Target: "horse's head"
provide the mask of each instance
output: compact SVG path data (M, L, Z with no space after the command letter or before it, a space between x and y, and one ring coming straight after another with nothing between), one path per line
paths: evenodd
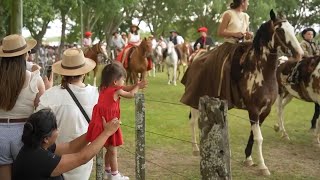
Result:
M144 38L141 43L140 46L146 54L150 55L150 53L151 55L153 51L152 47L152 43L150 39Z
M174 45L172 41L169 41L167 45L167 53L169 54L173 53L171 52L175 50L174 48Z
M275 52L276 52L278 48L282 48L281 49L284 53L288 53L288 50L290 50L294 57L298 59L302 57L303 53L303 51L295 35L293 26L285 19L283 18L277 17L273 10L270 11L270 16L271 20L261 25L257 32L255 37L254 40L254 46L256 51L262 50L261 49L261 47L265 46L269 48L271 50Z

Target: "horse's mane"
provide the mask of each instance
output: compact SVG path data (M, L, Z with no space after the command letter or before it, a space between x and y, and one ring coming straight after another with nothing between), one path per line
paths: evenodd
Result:
M271 30L270 25L271 27L271 20L267 22L266 22L261 25L257 31L253 41L253 45L255 52L259 52L261 47L262 46L267 44L272 39L272 35L270 31Z

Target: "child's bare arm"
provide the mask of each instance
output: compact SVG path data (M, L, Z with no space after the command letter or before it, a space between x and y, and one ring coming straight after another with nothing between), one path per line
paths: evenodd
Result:
M116 92L114 95L114 99L116 100L120 97L129 98L133 98L134 96L138 91L139 88L136 84L136 87L135 85L131 91L126 91L122 89L120 89L117 91Z

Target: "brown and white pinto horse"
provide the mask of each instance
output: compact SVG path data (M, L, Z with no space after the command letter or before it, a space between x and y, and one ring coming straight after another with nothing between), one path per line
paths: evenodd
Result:
M271 107L275 101L277 96L278 90L276 75L276 71L278 64L277 49L281 48L285 53L289 48L295 57L299 58L303 53L299 43L295 36L293 27L287 20L276 17L275 13L271 9L270 17L272 19L261 25L256 34L253 43L251 47L244 56L239 79L237 82L239 93L249 114L251 129L247 145L245 151L246 160L245 161L245 165L251 166L254 164L251 156L252 154L252 148L255 140L257 144L258 156L258 168L260 173L264 175L270 175L270 172L265 164L262 152L262 147L263 139L260 127L271 111ZM195 109L191 109L191 121L193 137L192 138L194 151L199 151L196 141L195 129L194 126L199 116L199 112Z
M319 104L320 102L320 56L311 57L305 58L301 61L298 68L299 74L298 84L292 84L288 83L288 77L292 72L293 68L296 66L297 62L290 60L286 61L279 65L277 72L277 78L279 86L279 93L277 101L278 119L278 123L279 129L282 134L282 137L289 139L289 137L284 127L283 109L292 99L293 97L309 102L314 102ZM320 145L320 122L318 117L316 128L317 142Z
M103 50L101 46L102 46L102 43L100 42L96 44L95 44L91 47L85 48L83 49L84 55L87 58L89 58L95 61L96 62L96 66L93 70L94 75L93 86L96 86L96 77L98 69L98 55L100 54L104 54L102 55L106 56L106 54L104 50Z
M131 54L129 54L128 63L128 67L126 68L127 72L127 82L129 82L129 80L134 81L131 83L135 83L139 81L140 80L144 80L146 78L147 72L148 62L147 58L150 57L153 51L152 48L152 44L150 39L144 38L140 44L139 46L135 47L134 48ZM139 80L139 74L139 72L141 76Z

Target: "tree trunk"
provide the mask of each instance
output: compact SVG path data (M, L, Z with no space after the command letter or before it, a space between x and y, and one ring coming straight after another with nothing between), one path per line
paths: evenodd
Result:
M59 51L58 50L59 54L59 59L61 59L62 49L63 51L65 41L65 37L66 23L66 13L62 12L61 11L61 16L62 20L61 18L62 25L61 34L61 38L60 42Z
M11 15L10 30L10 34L22 34L23 20L23 13L22 0L13 0L12 3Z

